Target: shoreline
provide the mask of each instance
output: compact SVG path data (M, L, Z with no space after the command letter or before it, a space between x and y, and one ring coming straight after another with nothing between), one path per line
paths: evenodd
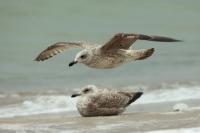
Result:
M0 118L0 131L7 132L21 131L44 132L104 132L114 132L118 133L122 132L145 132L150 131L171 129L186 128L193 128L200 127L200 107L199 103L200 99L194 100L181 101L189 105L189 109L185 111L180 112L176 112L172 111L172 105L176 104L176 102L172 102L145 104L136 104L129 107L127 111L122 114L117 116L97 117L81 117L77 111L66 112L47 114L34 115L17 117L9 118Z

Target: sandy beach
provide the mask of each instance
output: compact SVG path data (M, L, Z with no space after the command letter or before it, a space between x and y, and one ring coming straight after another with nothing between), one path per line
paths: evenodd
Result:
M117 116L101 117L81 117L77 111L66 112L50 114L45 114L25 116L9 118L0 118L0 132L8 133L21 132L32 132L36 133L40 132L42 133L64 132L69 133L74 132L78 132L82 133L87 132L91 133L96 132L111 132L115 133L126 132L147 132L161 130L174 129L189 128L193 128L200 127L200 98L195 100L191 100L181 101L182 103L186 103L189 107L186 111L174 112L172 109L173 105L180 102L168 102L149 104L138 104L134 105L127 109L127 111L122 114Z

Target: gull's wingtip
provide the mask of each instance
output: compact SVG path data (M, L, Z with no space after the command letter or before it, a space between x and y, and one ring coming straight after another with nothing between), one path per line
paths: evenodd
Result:
M175 39L171 39L171 42L185 42L183 40Z
M39 56L37 57L32 61L40 62L45 60L49 58L41 58L41 56Z
M38 61L36 62L42 61L37 57L32 61Z
M139 91L141 92L137 92L135 96L138 98L142 96L143 94L143 92Z
M40 60L36 60L38 59L36 58L32 61L38 61Z
M150 36L142 34L138 34L138 39L143 40L151 41L164 42L183 42L183 40L181 40L169 37L161 36L154 35L150 35Z

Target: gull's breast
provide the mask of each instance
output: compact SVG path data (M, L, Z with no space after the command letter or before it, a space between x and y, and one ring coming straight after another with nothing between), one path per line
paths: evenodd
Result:
M89 64L85 64L88 65L90 67L94 68L98 68L102 69L102 68L106 69L109 68L113 68L119 66L124 63L125 59L124 61L124 58L117 56L95 56L91 61Z

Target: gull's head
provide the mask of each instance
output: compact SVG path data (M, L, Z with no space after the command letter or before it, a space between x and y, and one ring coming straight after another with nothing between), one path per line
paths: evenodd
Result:
M90 54L91 56L91 52L90 51L85 49L85 50L80 51L76 56L74 60L70 63L69 62L69 67L73 66L74 64L81 63L86 64L90 61L91 57Z
M72 97L73 98L74 97L87 95L92 94L98 91L98 88L94 85L88 85L84 87L83 87L79 93L72 94L71 98Z

